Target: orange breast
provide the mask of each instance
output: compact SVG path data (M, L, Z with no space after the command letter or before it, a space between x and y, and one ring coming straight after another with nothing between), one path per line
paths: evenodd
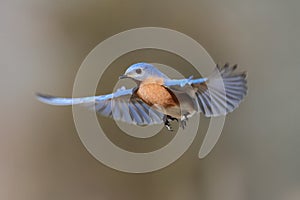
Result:
M154 104L165 107L175 106L178 105L178 102L176 98L168 89L161 85L157 83L144 83L146 84L141 84L137 92L138 97L140 98L146 103L151 106Z

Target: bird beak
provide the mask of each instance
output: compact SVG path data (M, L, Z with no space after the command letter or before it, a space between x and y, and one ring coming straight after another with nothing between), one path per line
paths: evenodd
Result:
M126 75L124 74L120 76L119 75L119 79L130 78Z

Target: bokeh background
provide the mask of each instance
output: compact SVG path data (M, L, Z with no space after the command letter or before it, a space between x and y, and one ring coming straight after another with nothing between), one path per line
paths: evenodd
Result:
M158 1L122 0L78 1L0 0L0 86L1 90L0 121L0 199L65 199L164 199L247 200L300 200L300 105L299 85L300 66L300 15L299 10L300 2L296 0L279 1L275 0L236 0ZM249 94L239 108L228 116L221 138L211 153L205 159L199 160L197 156L208 119L201 118L203 126L191 147L182 157L170 166L156 172L145 174L129 174L116 171L103 165L91 156L82 144L76 132L70 107L52 107L38 102L33 95L38 91L64 96L71 96L74 79L77 71L86 55L100 42L112 35L128 29L145 26L153 26L169 28L185 33L202 44L217 63L238 63L242 70L248 70ZM178 68L187 62L165 52L161 53L148 50L126 55L113 63L122 72L128 65L141 60L165 63ZM122 147L132 150L138 149L140 143L145 147L151 146L151 141L146 144L142 141L133 141L121 134L115 134L110 137ZM172 138L172 135L162 134L160 142L153 144L156 148ZM99 86L99 92L111 92L112 85ZM116 81L118 75L108 71L107 81ZM139 151L150 150L145 148Z

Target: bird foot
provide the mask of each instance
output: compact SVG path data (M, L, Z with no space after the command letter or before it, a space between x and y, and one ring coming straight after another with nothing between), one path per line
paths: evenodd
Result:
M170 124L165 124L165 126L167 129L167 130L172 132L173 131L174 131Z
M173 121L177 121L178 123L178 119L171 116L167 115L167 119L169 122Z
M187 120L181 120L180 123L180 127L182 127L182 129L186 129L185 128L187 124Z
M170 123L170 122L174 121L174 120L178 122L178 119L170 116L169 115L165 115L164 118L164 123L165 127L169 130L167 131L173 131L173 129Z
M184 129L186 127L188 119L188 113L186 114L184 114L181 119L180 122L180 127L182 127Z

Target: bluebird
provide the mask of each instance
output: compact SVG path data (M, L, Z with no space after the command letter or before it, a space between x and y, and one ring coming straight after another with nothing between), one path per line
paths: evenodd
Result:
M211 117L224 115L236 109L247 93L247 87L246 72L236 72L237 65L231 66L228 63L221 67L217 65L213 72L207 77L194 79L192 76L185 79L171 79L152 65L148 63L137 63L130 66L119 79L130 78L136 83L136 87L128 89L122 87L113 93L105 95L77 98L61 98L37 93L38 100L45 103L55 105L75 105L79 104L88 106L92 105L96 112L105 116L128 123L142 126L163 123L168 130L173 131L170 122L175 120L180 123L180 127L184 128L187 124L187 120L195 114L201 112L207 117Z

